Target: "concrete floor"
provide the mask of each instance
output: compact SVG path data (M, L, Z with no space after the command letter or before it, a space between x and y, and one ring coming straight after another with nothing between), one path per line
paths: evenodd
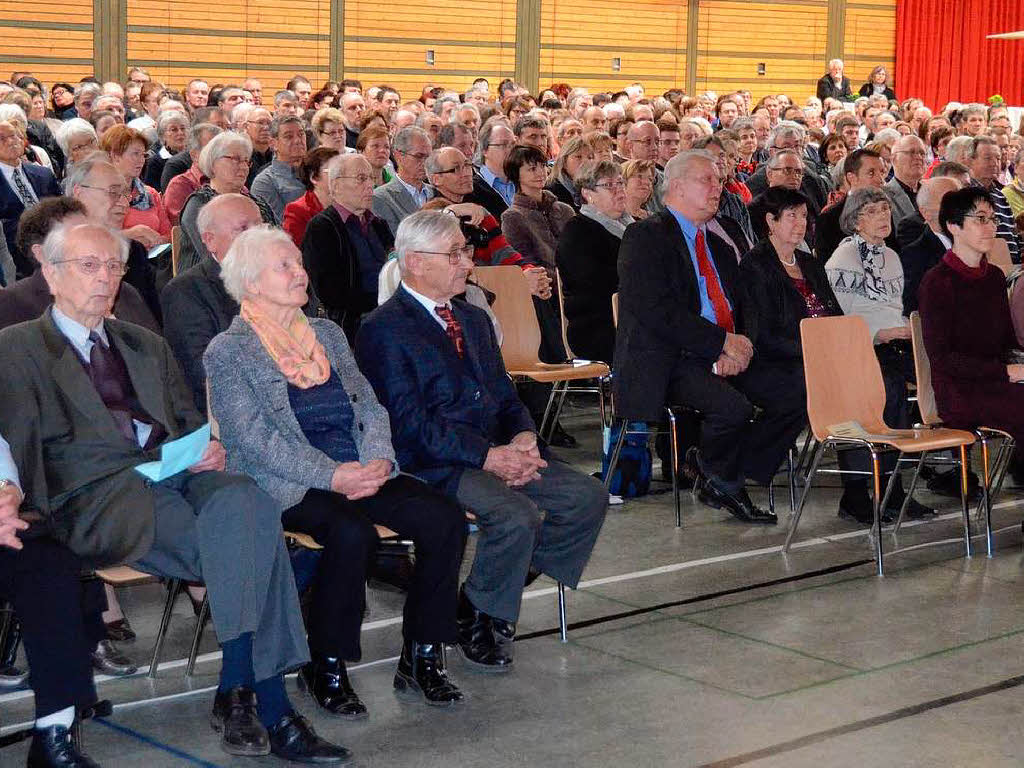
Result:
M1012 486L999 500L995 557L962 558L957 501L919 494L943 513L939 520L905 526L897 540L885 534L885 549L912 548L888 559L886 577L876 578L867 532L835 516L838 492L826 487L812 494L794 550L780 554L789 509L779 493L782 527L747 527L684 496L684 527L674 528L671 495L658 483L653 495L611 509L581 589L568 597L570 622L584 622L559 643L554 585L542 578L525 595L514 673L497 677L473 673L452 650L449 667L469 699L461 708L442 712L394 696L391 683L399 645L401 595L370 589L370 615L364 624L364 660L351 668L353 683L371 712L369 720L352 725L321 716L289 681L294 701L323 734L353 749L361 766L759 766L1022 766L1024 755L1020 724L1024 703L1024 556L1019 525L1024 501ZM272 766L277 760L232 758L222 753L207 721L219 665L210 631L201 650L208 655L189 682L182 673L194 622L186 599L180 598L158 679L103 680L99 694L117 705L110 719L85 725L87 752L104 766ZM123 589L122 601L140 637L125 649L142 665L147 664L163 598L159 587ZM565 419L584 446L563 454L588 473L598 467L596 423L586 414ZM30 693L0 695L0 722L4 732L32 717ZM25 745L0 751L0 766L24 765Z

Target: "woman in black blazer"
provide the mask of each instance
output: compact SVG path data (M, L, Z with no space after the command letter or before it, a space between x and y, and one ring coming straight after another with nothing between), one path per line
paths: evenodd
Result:
M565 225L557 246L556 261L562 285L568 340L574 354L581 358L611 363L615 344L615 327L612 314L611 297L618 289L617 259L623 231L634 220L626 211L625 187L619 166L611 161L595 161L582 166L576 176L583 202L580 213Z
M867 81L861 87L858 92L860 97L869 97L873 95L884 95L891 102L896 100L896 96L893 89L888 85L887 81L888 75L886 70L883 66L879 65L872 70Z

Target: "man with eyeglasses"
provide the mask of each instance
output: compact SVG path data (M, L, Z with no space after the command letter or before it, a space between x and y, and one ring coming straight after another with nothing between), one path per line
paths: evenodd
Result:
M311 219L302 243L303 262L313 289L328 317L341 325L351 343L364 315L377 305L378 277L395 240L388 223L371 211L374 200L372 167L362 154L343 154L330 159L321 172L327 174L332 203Z
M307 137L302 119L296 116L273 119L269 129L274 155L274 160L255 176L251 186L251 193L266 202L279 221L283 220L285 205L305 195L305 186L298 177L297 172L307 150Z
M9 252L14 261L18 278L31 274L35 266L30 254L23 254L17 248L16 238L17 224L22 212L43 198L62 194L60 188L52 172L36 164L24 162L25 146L25 136L17 124L10 121L0 121L0 222ZM2 274L0 280L5 288L14 283L15 275Z
M659 152L660 131L655 123L644 120L633 124L629 129L627 136L627 141L630 159L652 161L657 163ZM654 171L653 192L645 207L649 213L657 213L664 210L664 204L662 200L664 188L664 171L655 165Z
M426 182L425 162L430 155L431 145L429 137L423 129L413 126L407 126L398 131L394 140L394 153L396 161L396 177L389 182L374 189L372 208L374 214L384 220L392 233L396 232L401 221L419 209L433 197L433 190Z
M250 139L253 145L253 150L247 186L251 187L256 175L272 162L274 156L270 129L273 119L270 111L262 107L257 107L248 112L243 124L237 127L238 130L243 130Z
M274 755L307 763L330 753L290 705L282 676L310 659L293 575L281 528L279 505L245 476L225 473L225 450L213 439L188 469L154 482L135 470L138 465L158 458L163 444L197 430L203 423L169 347L151 332L107 317L128 257L128 244L117 232L93 223L54 229L42 244L42 270L54 296L54 304L41 318L0 331L0 343L11 358L0 370L0 390L11 393L0 409L0 433L9 439L24 493L24 507L35 510L55 537L92 568L125 563L150 574L204 583L223 660L211 720L225 752L236 755Z
M890 198L894 222L898 228L904 218L919 212L917 194L927 167L925 143L915 135L907 135L899 139L893 147L892 154L893 178L886 183L884 188Z
M600 483L550 456L537 442L536 427L507 374L487 313L462 299L473 264L473 247L467 244L458 220L442 211L421 211L402 221L395 242L403 282L392 297L364 319L354 349L360 367L391 416L392 440L399 465L474 511L480 529L472 569L459 594L457 618L460 650L469 664L485 672L508 672L513 667L513 645L523 589L541 574L575 588L604 521L609 496Z
M511 204L516 191L515 186L505 175L504 164L516 142L514 134L505 122L489 121L480 132L473 183L473 194L492 216L499 220L502 214Z
M828 195L823 181L807 166L806 153L806 132L800 124L784 120L772 130L768 143L768 151L764 160L783 150L794 150L800 155L804 165L804 171L798 189L808 198L811 207L810 214L816 217L825 205ZM753 196L756 197L768 188L767 167L763 161L760 166L745 182Z
M1002 190L998 178L1001 168L1001 151L995 139L982 135L973 137L966 159L971 173L971 186L981 187L989 194L997 222L996 237L1006 241L1013 264L1020 263L1022 250L1020 234L1018 234L1012 209Z

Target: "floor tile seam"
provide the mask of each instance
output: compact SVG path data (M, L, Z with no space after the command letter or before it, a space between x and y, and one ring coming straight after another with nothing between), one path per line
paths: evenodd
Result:
M152 737L128 727L111 721L105 718L96 718L95 722L114 731L133 738L142 743L156 750L168 753L177 758L187 760L190 764L206 768L223 768L223 766L198 757L178 748L164 743Z

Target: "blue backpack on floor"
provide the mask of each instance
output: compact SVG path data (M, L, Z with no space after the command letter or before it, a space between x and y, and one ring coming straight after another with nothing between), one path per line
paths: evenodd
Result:
M649 447L649 431L646 423L642 421L627 422L627 431L609 488L611 494L627 498L642 496L648 493L652 476L652 453ZM619 437L623 425L617 424L610 428L605 427L603 431L603 448L602 479L607 475L612 451Z

